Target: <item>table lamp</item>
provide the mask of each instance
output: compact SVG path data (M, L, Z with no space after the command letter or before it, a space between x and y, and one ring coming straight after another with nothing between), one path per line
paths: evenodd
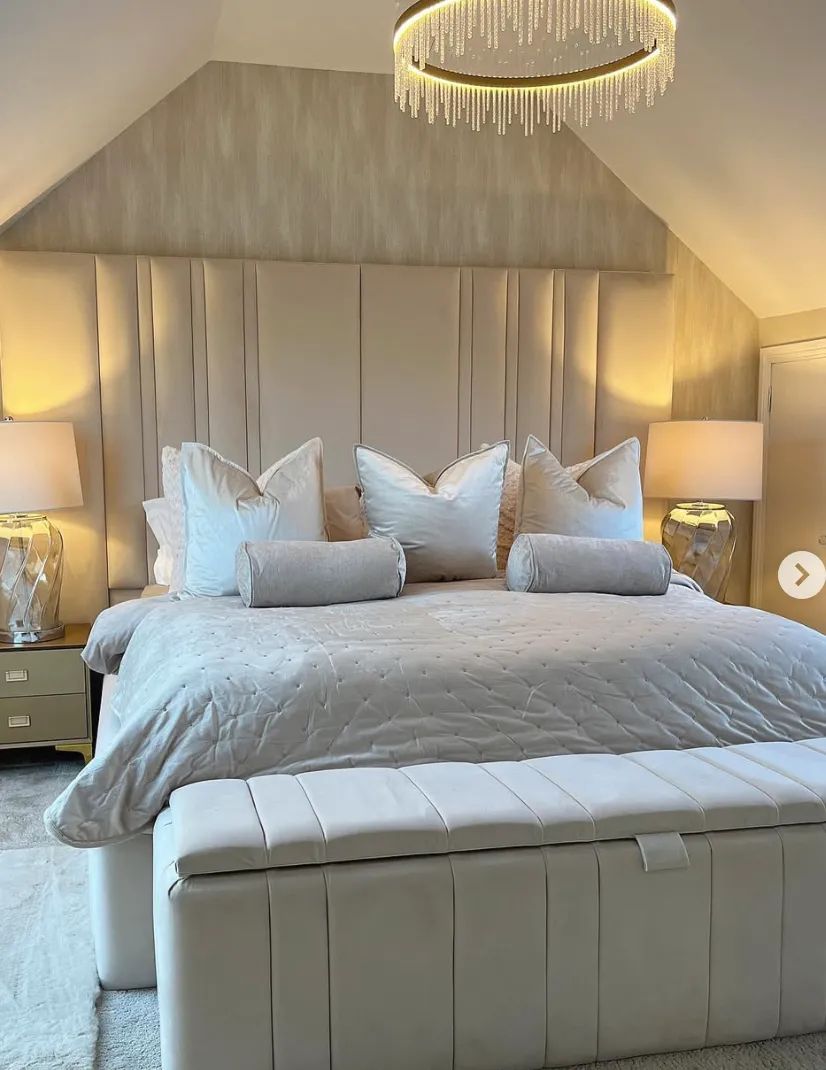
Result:
M646 497L676 499L681 502L668 513L662 524L662 540L669 552L676 570L693 578L709 596L723 602L731 570L736 540L735 519L721 502L733 500L761 500L762 493L763 453L763 425L759 422L700 420L651 423L649 429L644 485Z
M46 512L82 506L82 493L73 425L69 423L38 422L18 422L8 419L0 423L0 589L0 642L22 644L44 641L62 637L65 629L58 616L63 560L63 538L46 516Z

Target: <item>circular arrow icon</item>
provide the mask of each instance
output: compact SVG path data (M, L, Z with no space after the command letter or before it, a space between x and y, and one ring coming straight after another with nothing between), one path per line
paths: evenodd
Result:
M808 551L796 551L786 557L778 568L778 580L783 591L792 598L803 600L812 598L819 594L826 584L826 566L818 556Z

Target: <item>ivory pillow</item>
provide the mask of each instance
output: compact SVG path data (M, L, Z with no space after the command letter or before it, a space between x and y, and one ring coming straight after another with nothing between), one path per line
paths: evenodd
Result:
M321 440L316 438L308 442L269 468L257 481L247 472L208 447L186 442L181 449L181 483L184 512L184 546L183 579L185 593L203 596L238 594L235 566L236 551L243 541L262 542L281 540L326 541L324 508Z
M497 529L505 468L508 458L508 442L502 442L459 459L442 471L432 485L402 463L370 447L357 445L354 451L368 526L372 534L396 539L403 548L407 563L407 581L413 582L486 578L496 575Z
M154 579L157 584L169 587L171 583L174 566L174 533L172 512L165 497L147 500L142 503L149 527L158 544L158 551L153 568Z
M516 528L517 533L543 533L613 539L643 539L643 500L639 469L641 444L634 437L593 459L566 469L535 436L529 436L523 458Z
M184 521L183 504L181 486L181 449L167 446L162 449L162 482L163 494L168 506L169 524L169 542L172 561L169 585L170 593L180 592L183 588Z

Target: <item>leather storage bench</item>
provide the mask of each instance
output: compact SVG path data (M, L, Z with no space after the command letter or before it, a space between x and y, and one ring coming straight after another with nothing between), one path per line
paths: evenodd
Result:
M425 765L401 769L353 769L196 784L177 790L155 828L155 932L164 1070L408 1070L537 1068L825 1030L826 1016L826 740L691 751L554 757L515 763Z

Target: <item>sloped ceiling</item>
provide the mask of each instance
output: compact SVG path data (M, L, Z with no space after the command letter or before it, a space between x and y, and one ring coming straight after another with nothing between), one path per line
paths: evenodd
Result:
M589 128L580 135L615 173L762 318L826 306L826 118L826 66L819 56L826 36L826 2L813 0L679 0L678 79L655 108ZM79 0L60 5L49 0L3 0L0 16L0 134L6 149L0 162L0 222L9 220L209 59L372 72L391 72L390 36L397 9L394 0L306 0L302 4L277 0Z
M221 0L13 0L0 0L0 211L0 226L7 223L91 156L200 67L211 54Z

